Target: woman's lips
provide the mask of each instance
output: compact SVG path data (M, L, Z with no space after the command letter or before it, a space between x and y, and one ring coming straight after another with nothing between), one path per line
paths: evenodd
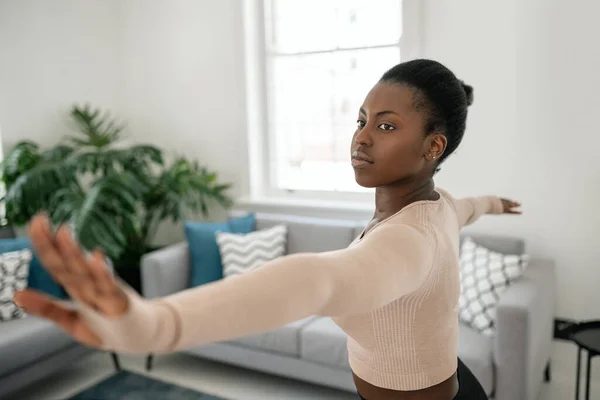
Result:
M351 162L353 167L363 167L367 166L372 165L372 163L361 159L353 158Z
M351 162L353 167L364 167L373 164L372 160L369 156L362 152L356 151L355 150L352 154Z

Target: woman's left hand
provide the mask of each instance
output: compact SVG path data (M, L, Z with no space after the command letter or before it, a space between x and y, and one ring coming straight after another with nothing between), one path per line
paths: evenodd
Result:
M62 226L55 235L52 229L50 219L44 215L40 214L33 217L29 225L29 234L34 251L47 272L65 289L71 299L92 309L101 315L114 318L124 315L129 310L129 300L123 289L117 285L116 281L109 270L102 252L97 250L87 256L66 226ZM100 338L77 310L65 306L58 299L52 298L32 289L25 289L15 294L14 300L26 313L50 320L63 329L76 340L91 347L99 347L102 343Z
M503 205L503 213L508 214L518 214L519 216L523 212L519 210L515 210L520 207L521 207L521 203L510 200L508 199L502 198L500 199Z

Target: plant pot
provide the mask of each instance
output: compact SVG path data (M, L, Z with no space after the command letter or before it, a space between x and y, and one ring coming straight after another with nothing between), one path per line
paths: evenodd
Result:
M125 254L122 259L115 263L115 271L118 276L140 294L142 294L141 271L141 261L142 255L133 253ZM161 248L163 246L151 246L147 248L147 253Z
M136 266L129 265L127 266L115 266L115 271L117 275L137 292L141 295L142 294L141 275L141 270L138 265Z

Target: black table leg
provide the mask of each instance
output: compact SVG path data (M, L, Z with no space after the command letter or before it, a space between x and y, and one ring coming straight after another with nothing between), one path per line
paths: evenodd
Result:
M149 354L147 357L146 362L146 370L149 371L152 369L153 357L154 357L153 354Z
M118 371L122 370L121 369L119 359L117 354L113 352L111 352L111 355L115 369Z
M581 358L582 347L578 347L577 363L576 374L576 383L575 381L576 387L576 391L575 400L579 400L579 396L580 378Z
M590 381L591 363L592 355L588 350L587 358L587 362L586 381L586 395L585 400L589 400L590 392Z

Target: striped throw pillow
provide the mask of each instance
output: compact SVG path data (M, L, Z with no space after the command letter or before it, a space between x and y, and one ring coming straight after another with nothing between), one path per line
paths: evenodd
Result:
M253 232L246 234L237 234L222 232L216 232L216 239L221 257L222 261L224 278L226 278L253 270L259 267L265 263L278 257L282 256L286 253L287 233L287 227L284 225L277 225L271 228Z

